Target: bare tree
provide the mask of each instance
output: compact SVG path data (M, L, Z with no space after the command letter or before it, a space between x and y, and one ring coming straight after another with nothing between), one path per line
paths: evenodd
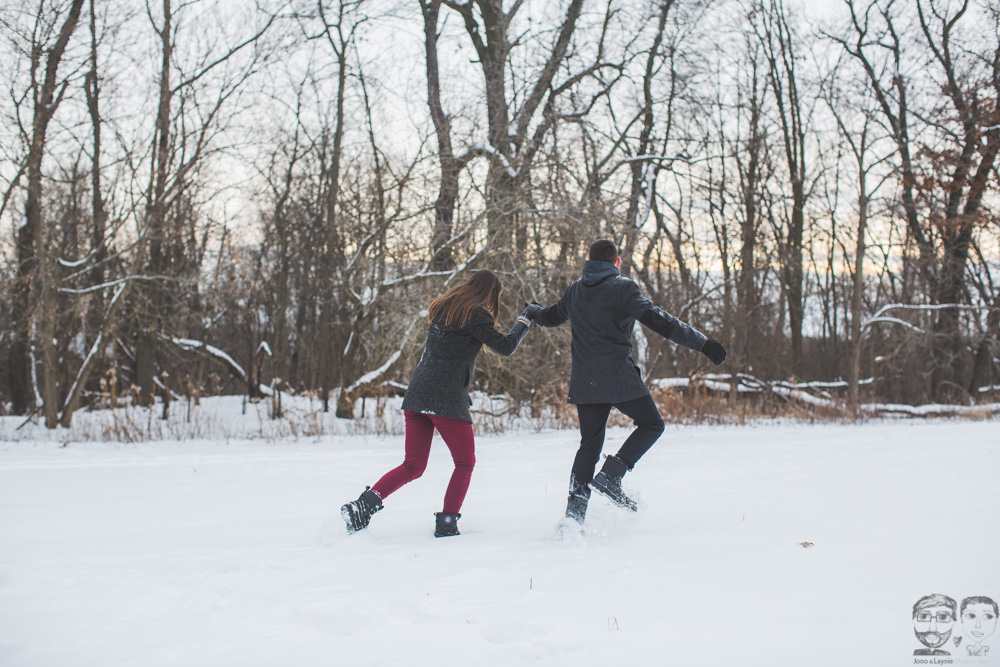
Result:
M667 19L674 0L664 0L657 5L656 28L653 41L648 51L642 79L642 93L641 124L633 158L629 163L631 174L631 191L628 202L623 238L618 239L622 258L622 275L629 275L638 234L645 220L656 205L656 182L661 163L661 156L656 155L657 142L653 134L656 117L653 93L653 78L662 65L663 55L661 51ZM671 67L671 82L664 123L668 127L672 121L671 104L675 97L676 70ZM670 135L664 136L664 148Z
M896 147L902 206L908 229L918 248L922 272L933 304L958 304L965 301L964 276L973 236L981 222L978 216L1000 144L1000 123L996 123L1000 96L1000 60L997 56L987 57L955 51L955 32L969 9L969 2L917 2L919 30L934 67L926 70L952 109L948 114L933 95L934 86L921 89L924 112L912 113L910 94L915 90L914 75L906 72L908 50L898 25L900 12L894 0L864 3L848 0L852 37L833 37L863 69ZM958 387L962 346L957 307L938 310L935 328L943 343L934 347L936 359L932 390L939 395L948 387ZM914 155L914 116L938 132L944 145L927 145ZM930 158L922 173L916 164L916 158ZM940 253L935 247L935 234L940 241Z
M304 112L308 84L314 75L312 68L307 68L295 85L293 98L295 103L288 109L295 123L267 158L267 165L261 169L271 202L264 228L264 245L259 260L262 295L270 314L270 346L273 354L274 376L286 383L294 381L292 355L298 336L293 336L294 317L291 323L288 318L293 311L293 276L309 263L306 252L301 252L302 244L308 252L309 245L296 243L303 235L302 227L310 226L298 220L300 189L307 177L300 173L301 164L315 154L316 142L305 125ZM283 104L283 94L274 94L271 103L278 107ZM273 259L268 260L268 256L273 248ZM299 298L306 300L306 294L300 294Z
M848 397L848 406L855 419L860 417L859 385L861 378L862 350L865 332L862 327L862 314L866 289L865 274L866 238L868 231L872 199L891 174L873 175L873 171L889 158L885 155L878 157L874 154L873 142L874 109L858 108L858 98L847 101L835 87L835 82L827 86L824 98L838 126L841 140L847 145L855 169L857 200L855 235L855 245L853 253L850 311L849 355L847 367Z
M759 247L759 230L764 222L764 184L769 174L768 139L764 121L763 103L767 90L766 75L759 60L760 56L755 47L747 41L746 84L740 85L738 107L745 116L740 118L746 127L742 136L738 135L729 150L736 164L738 177L738 218L740 222L740 267L737 279L738 316L745 334L736 350L735 362L753 366L751 351L753 347L750 339L762 332L761 293L765 281L757 270Z
M955 28L970 6L966 0L952 10L950 3L917 1L921 30L939 68L943 91L951 103L955 121L945 123L962 128L951 132L956 144L939 152L951 174L943 179L944 215L933 221L942 239L943 249L936 298L937 304L958 304L965 301L965 273L975 230L980 225L979 214L987 184L1000 148L1000 34L995 34L992 59L983 58L990 64L983 80L975 81L975 65L963 67L953 43ZM949 354L940 359L940 381L950 382L959 379L950 369L953 361L963 351L959 336L959 310L955 308L941 309L934 329L950 345Z
M509 74L511 52L519 42L509 34L512 23L524 0L517 0L505 11L500 0L471 0L464 2L444 0L445 4L461 16L481 67L487 118L487 141L477 143L466 151L489 157L489 169L486 188L488 232L490 242L499 257L511 257L515 249L519 252L526 250L525 199L524 189L534 157L556 118L554 106L556 98L585 76L591 68L570 77L560 85L552 85L569 48L584 0L570 0L549 52L537 72L523 78L523 88L516 91L520 104L512 104ZM539 123L534 123L536 115L543 108L548 110Z
M325 240L319 276L322 303L317 341L322 400L327 411L332 379L331 359L333 326L335 314L339 307L334 294L335 276L342 271L346 261L338 216L343 145L346 124L345 113L346 86L348 74L348 54L360 24L368 17L356 11L363 3L338 1L335 5L335 15L330 14L322 0L318 0L317 6L323 29L322 34L334 53L337 80L335 96L335 116L325 184Z
M135 347L135 377L141 403L149 405L153 399L159 338L165 322L170 321L171 305L175 300L162 281L181 278L184 272L195 269L185 248L185 226L191 222L186 209L193 177L212 148L212 143L225 120L226 105L268 60L273 51L261 47L261 40L277 18L277 12L261 10L237 41L185 58L178 54L178 15L191 7L186 2L174 7L171 0L162 0L161 13L157 18L150 12L148 16L155 33L160 59L155 127L151 144L150 179L147 191L143 234L148 244L146 273L159 279L147 283L138 296ZM206 83L215 72L224 72L209 87Z
M802 331L804 312L803 273L803 242L805 226L805 210L807 197L806 182L808 167L806 156L806 102L802 97L802 83L797 64L801 60L799 39L789 21L789 11L782 0L759 0L751 9L749 20L761 44L766 61L769 87L777 112L791 194L790 209L783 234L778 232L779 252L782 265L781 283L788 307L791 336L792 373L801 378L803 371L803 346Z
M71 38L77 27L84 0L74 0L70 3L51 4L42 2L38 5L33 29L25 49L30 69L30 86L24 97L29 99L30 126L21 128L28 146L24 166L27 194L25 213L17 234L17 271L12 299L12 318L13 340L10 348L9 379L11 384L14 413L25 414L33 404L30 343L32 291L39 311L39 338L43 352L42 400L45 406L46 425L55 427L59 394L58 373L58 360L53 339L55 328L53 301L55 290L47 243L43 209L44 201L42 164L46 149L46 139L50 122L63 100L71 78L60 74L59 69Z

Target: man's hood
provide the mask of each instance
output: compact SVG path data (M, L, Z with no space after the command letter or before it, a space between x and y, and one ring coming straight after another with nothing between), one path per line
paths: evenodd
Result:
M582 277L582 281L585 286L594 286L609 278L621 275L615 264L603 261L593 260L589 260L585 262Z

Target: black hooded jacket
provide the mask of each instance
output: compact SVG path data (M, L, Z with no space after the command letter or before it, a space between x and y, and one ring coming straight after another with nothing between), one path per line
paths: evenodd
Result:
M401 409L453 418L471 422L469 389L476 360L484 344L503 356L512 355L527 332L528 326L520 319L506 336L496 330L493 317L484 308L475 308L464 326L453 325L445 326L443 314L430 323L424 350L406 391Z
M707 339L705 335L657 307L643 295L635 282L620 275L616 265L607 262L590 260L585 263L582 278L572 283L557 303L541 311L534 321L541 327L556 327L570 319L572 330L572 368L567 402L571 404L618 403L638 398L649 393L632 358L632 332L637 320L665 338L696 351L701 351Z

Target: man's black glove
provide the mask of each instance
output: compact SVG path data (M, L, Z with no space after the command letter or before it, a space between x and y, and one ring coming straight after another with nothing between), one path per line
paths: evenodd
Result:
M724 347L718 342L712 339L708 339L702 349L702 353L706 356L716 365L722 364L726 359L727 353Z
M529 320L533 321L538 314L544 309L540 304L533 302L530 304L525 303L525 309L521 316Z

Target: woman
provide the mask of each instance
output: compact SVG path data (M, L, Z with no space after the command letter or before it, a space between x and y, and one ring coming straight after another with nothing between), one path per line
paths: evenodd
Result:
M419 478L427 465L433 433L436 427L451 452L455 467L446 491L442 511L436 514L435 537L458 535L457 523L475 463L474 437L471 423L469 389L476 359L484 344L503 356L512 355L527 332L531 321L542 307L529 305L506 336L496 330L502 286L498 277L491 271L479 270L464 283L450 289L431 303L428 310L429 328L424 350L412 377L402 405L405 419L405 454L403 463L387 473L357 499L342 506L341 513L351 534L368 526L372 514L382 509L382 501L405 484Z

